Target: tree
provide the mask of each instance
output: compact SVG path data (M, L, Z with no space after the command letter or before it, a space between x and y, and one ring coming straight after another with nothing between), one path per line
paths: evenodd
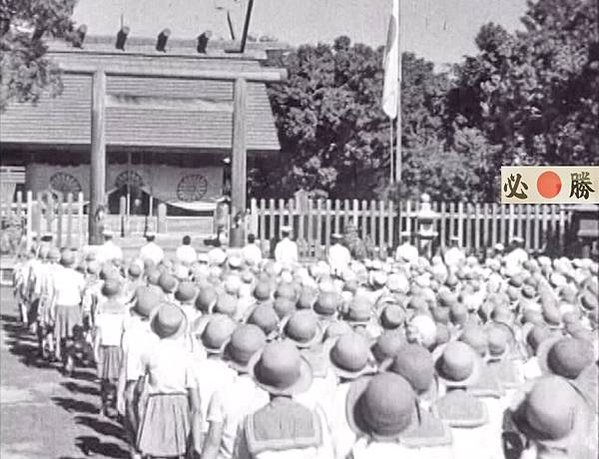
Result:
M381 109L383 74L382 68L383 48L374 49L361 44L352 44L348 37L338 37L332 45L302 46L285 56L277 55L269 65L287 67L289 77L287 84L269 86L269 94L279 134L283 156L280 167L268 174L258 168L253 176L256 180L251 183L254 194L279 196L282 192L288 195L299 189L316 190L329 197L371 199L383 190L389 175L390 122ZM444 136L444 98L449 86L447 76L435 74L432 63L418 58L413 54L405 53L404 58L403 106L404 127L403 144L406 149L415 148Z
M596 153L599 148L599 58L597 50L599 39L597 2L593 0L540 0L528 4L528 10L522 19L526 30L510 35L498 25L488 24L482 27L476 39L479 53L466 59L464 63L456 67L458 83L450 95L448 111L462 120L464 125L480 129L492 144L500 147L495 166L514 163L535 164L582 164L596 161Z
M10 100L16 100L20 102L36 102L45 90L54 96L62 91L59 68L46 56L47 50L46 39L63 39L70 40L74 39L72 15L77 0L1 0L0 5L0 69L2 77L0 84L0 110L4 111Z

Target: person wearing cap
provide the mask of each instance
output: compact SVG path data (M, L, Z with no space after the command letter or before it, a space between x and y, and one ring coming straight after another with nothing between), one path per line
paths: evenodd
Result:
M307 390L312 382L312 372L308 361L303 358L295 345L288 341L270 342L251 359L249 367L250 374L258 386L269 394L269 403L262 408L246 416L240 428L233 457L240 459L277 459L282 458L329 459L335 457L325 416L322 410L310 408L293 399L295 396Z
M416 344L406 344L398 349L395 354L382 363L381 367L381 371L387 371L395 373L403 377L409 382L417 397L417 402L423 411L431 411L431 407L438 397L439 391L438 382L435 374L433 358L431 352L423 346Z
M146 240L146 244L145 244L140 248L139 257L145 264L146 259L147 260L151 261L156 267L161 263L164 258L164 252L162 248L155 242L156 234L152 232L148 232L145 236Z
M333 233L331 236L331 240L332 244L329 249L327 260L333 275L340 277L349 267L351 260L351 254L348 248L343 243L343 236L339 233Z
M445 264L450 270L455 272L455 270L465 262L466 258L465 254L463 250L460 246L460 239L456 236L452 236L450 239L450 248L446 250L443 254L443 260Z
M198 258L195 249L191 245L191 238L189 235L185 235L182 239L181 245L177 248L175 253L175 257L177 261L185 266L190 266L196 262Z
M217 266L222 266L225 262L227 258L227 253L222 249L221 243L218 239L213 241L213 247L208 251L207 255L208 261L208 265L212 267Z
M336 338L325 341L324 352L329 362L330 367L336 377L336 386L333 393L326 399L321 400L320 405L324 409L331 431L336 458L345 458L351 450L351 446L356 440L356 436L347 423L345 416L346 402L348 392L352 382L361 377L375 372L374 359L371 353L369 343L363 336L353 331L349 331Z
M247 237L247 242L241 251L241 256L245 263L250 266L258 266L261 262L263 257L262 252L260 248L256 242L256 236L250 233Z
M293 268L298 263L299 257L297 243L291 240L291 235L292 229L288 226L283 226L281 229L281 240L276 245L274 252L274 259L282 266L289 268Z
M493 445L495 437L499 438L500 432L491 432L489 424L489 416L486 405L481 401L468 392L469 387L476 383L480 373L480 359L474 350L468 345L459 341L455 341L435 350L433 354L437 376L440 382L441 391L446 393L436 401L433 406L440 418L450 426L452 435L452 450L455 458L492 458L499 457L500 451L491 451L489 445Z
M407 263L411 265L417 262L419 255L417 247L416 247L410 243L411 233L404 230L400 235L402 242L397 248L395 254L395 261L400 262Z
M123 261L123 254L122 250L118 245L114 243L113 238L113 234L111 230L105 229L102 234L104 238L104 243L96 249L96 257L99 263L118 261Z
M116 385L119 376L122 357L121 346L121 340L125 327L126 307L119 298L121 286L118 280L109 279L102 285L102 294L106 299L99 307L94 322L94 353L97 364L97 375L100 382L101 407L100 413L108 417L114 417L113 409L116 408L116 395L117 389Z
M36 326L35 326L39 349L40 356L47 360L55 360L55 354L54 325L54 320L52 308L52 302L54 294L54 275L59 271L61 267L59 263L61 256L60 252L57 248L46 245L41 247L40 252L40 257L43 263L39 265L34 265L31 274L30 285L32 302L31 309L32 315L35 319Z
M390 372L384 372L371 377L360 378L351 385L346 404L345 418L358 439L351 447L350 457L354 459L386 458L431 459L446 459L453 458L451 448L452 439L448 428L440 421L419 408L416 395L409 382L400 375Z
M524 241L520 236L514 236L511 240L511 246L509 252L503 257L503 261L505 268L506 275L510 275L521 272L523 269L523 264L529 260L529 255L523 247Z
M61 255L59 266L52 270L51 282L50 315L54 322L54 351L56 359L60 360L63 355L63 351L66 347L70 346L73 333L75 327L81 327L83 323L81 306L85 282L83 275L74 269L75 255L71 250L64 250ZM65 360L65 370L68 371L67 363Z
M193 367L198 382L198 386L200 397L200 406L202 418L202 434L207 434L209 426L206 420L210 401L212 396L217 389L228 385L233 382L235 376L235 372L222 358L226 346L229 340L236 328L236 322L229 317L222 314L212 314L207 321L205 326L200 335L200 344L205 350L207 358L203 359L195 359Z
M126 277L123 283L122 288L122 296L125 303L128 304L132 302L134 294L137 288L145 284L143 277L143 263L138 259L130 262L127 268L126 273Z
M597 439L597 424L593 420L593 413L578 392L565 379L555 376L538 379L529 390L521 392L507 412L502 438L505 457L540 458L596 458L598 454Z
M185 328L185 317L180 307L172 303L162 302L157 306L150 323L151 330L158 336L159 340L144 353L141 358L142 375L138 381L137 390L142 394L139 401L140 417L136 448L143 455L153 457L184 457L187 453L191 435L191 444L196 453L201 452L201 411L197 377L194 371L192 356L180 338Z
M202 451L201 459L229 459L233 457L234 450L238 429L245 417L266 405L269 401L268 393L258 386L248 373L250 359L266 345L266 336L258 326L246 324L237 327L226 344L223 357L229 366L237 373L230 385L217 388L212 396L208 407L207 420L209 427Z
M141 286L135 291L133 306L129 309L130 318L125 322L126 326L123 333L120 345L121 347L122 357L117 388L117 410L124 420L124 426L132 457L140 457L136 445L136 439L139 422L139 408L137 404L140 394L137 390L137 382L143 376L142 357L145 351L157 344L159 338L152 330L150 326L150 316L160 303L160 296L152 289L146 286Z

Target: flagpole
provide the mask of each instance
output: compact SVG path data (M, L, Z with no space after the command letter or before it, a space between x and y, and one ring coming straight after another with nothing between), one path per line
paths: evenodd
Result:
M395 181L394 166L394 144L393 146L394 138L394 130L393 119L389 117L390 125L390 130L389 128L390 136L390 156L389 160L390 168L390 182L392 185Z
M401 7L401 0L398 1L399 8L397 21L398 25L397 36L398 64L398 78L397 115L397 123L396 127L397 131L396 137L395 162L395 182L400 184L402 177L402 123L401 100L402 65L401 34L401 24L402 20Z

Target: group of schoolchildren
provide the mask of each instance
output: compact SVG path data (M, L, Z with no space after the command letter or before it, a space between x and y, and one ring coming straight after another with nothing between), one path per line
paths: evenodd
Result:
M96 366L101 388L101 414L120 419L127 434L132 457L199 457L203 459L253 459L554 458L595 459L597 455L598 404L598 263L589 259L530 257L516 239L508 252L499 246L485 261L467 256L458 244L433 259L422 257L406 237L393 258L356 260L344 245L342 235L335 235L325 260L300 262L290 228L285 228L271 260L263 257L253 237L243 249L212 248L209 253L195 253L187 237L173 259L168 259L151 234L136 259L125 260L109 233L99 250L79 253L42 243L16 270L16 285L23 318L38 332L41 356L62 361L67 375L87 360Z

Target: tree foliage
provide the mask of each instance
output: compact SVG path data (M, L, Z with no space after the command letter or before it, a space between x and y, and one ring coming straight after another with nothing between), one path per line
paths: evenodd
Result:
M1 0L0 5L0 69L1 73L0 92L0 110L5 110L9 101L14 99L20 102L35 102L45 90L55 95L62 90L59 71L56 65L46 57L47 47L45 40L52 38L71 40L73 33L73 23L71 19L76 0Z
M402 119L403 182L398 186L388 187L389 163L389 122L380 109L382 90L382 50L351 43L347 37L341 37L332 45L303 46L270 63L288 68L290 78L286 85L272 86L269 91L283 152L281 166L267 175L262 169L262 181L253 181L253 192L262 196L288 194L302 188L333 197L373 198L379 196L416 196L426 191L436 200L492 201L498 198L500 166L510 164L575 164L596 163L599 141L599 31L596 0L538 0L530 3L522 20L523 29L512 34L493 22L483 25L475 39L478 52L455 65L449 74L435 72L433 64L410 53L403 54Z

